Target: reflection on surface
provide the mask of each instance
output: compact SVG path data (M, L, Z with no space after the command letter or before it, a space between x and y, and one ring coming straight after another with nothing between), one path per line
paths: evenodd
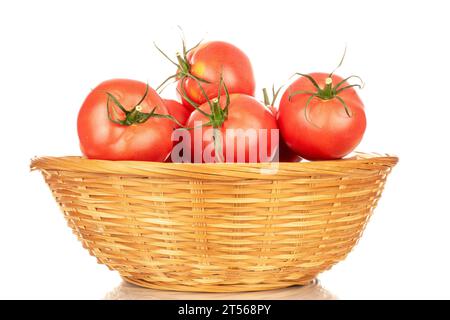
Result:
M204 293L165 291L143 288L123 281L119 286L107 294L105 299L110 300L195 300L199 299L210 300L231 300L235 299L276 300L334 300L338 298L322 287L317 279L309 285L303 286L295 286L283 289L253 292L231 293Z

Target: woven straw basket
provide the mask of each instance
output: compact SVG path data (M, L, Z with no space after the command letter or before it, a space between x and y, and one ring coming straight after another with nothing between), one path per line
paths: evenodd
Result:
M310 283L318 274L346 257L357 242L382 192L387 176L399 159L386 155L359 154L346 160L269 164L191 164L90 160L78 157L43 157L32 160L31 168L41 170L68 223L85 248L101 262L119 273L126 281L149 288L183 291L228 292L265 290Z

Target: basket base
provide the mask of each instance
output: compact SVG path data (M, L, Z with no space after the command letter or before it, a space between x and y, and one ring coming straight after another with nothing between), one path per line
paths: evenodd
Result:
M179 284L155 282L151 282L144 279L139 279L131 277L126 277L122 276L123 281L142 287L153 289L169 291L188 292L220 293L241 292L249 292L271 290L280 289L295 286L305 286L313 284L317 281L315 277L307 278L294 282L265 283L255 284L211 285L204 285L191 286Z

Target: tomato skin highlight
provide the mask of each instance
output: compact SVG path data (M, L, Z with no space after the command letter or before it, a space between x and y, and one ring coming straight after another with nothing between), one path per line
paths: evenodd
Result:
M240 93L253 96L255 92L255 81L252 67L249 59L244 52L235 46L229 43L221 41L212 41L201 44L196 48L189 52L187 61L190 65L190 73L194 76L209 82L209 83L200 82L209 99L216 98L218 93L220 78L222 76L229 93ZM185 78L178 81L178 93L184 105L192 109L192 105L183 98L185 93L191 100L200 105L207 101L201 90L197 81L191 78Z
M348 116L342 103L336 98L325 100L316 97L311 100L308 108L305 113L305 109L308 100L311 95L302 93L292 96L291 101L289 97L292 93L299 90L310 91L317 91L312 83L305 77L300 77L289 86L281 98L278 114L278 123L281 134L289 148L305 159L312 160L329 160L341 158L350 153L360 142L366 129L366 120L364 106L356 92L353 88L346 89L339 94L348 107L351 117ZM310 73L321 88L325 86L325 81L328 77L328 73ZM343 80L340 76L332 75L333 85ZM344 83L342 87L349 84Z
M267 146L266 154L271 158L273 158L278 147L278 140L271 139L272 130L278 130L276 119L270 111L262 104L254 98L248 95L240 94L230 94L230 100L228 117L224 122L220 128L222 135L223 154L226 162L261 162L265 159L260 158L260 150L264 145L258 137L256 140L250 139L245 139L245 143L239 143L239 138L237 134L231 135L229 141L226 137L228 129L240 129L244 130L251 129L257 130L262 129L267 129ZM198 158L204 162L212 162L216 161L215 152L212 152L212 159L203 159L203 155L207 146L213 143L213 136L211 132L212 126L205 126L199 141L200 148L196 148L195 143L195 130L190 130L191 143L190 148L191 153L194 163ZM207 123L209 119L197 110L192 113L187 122L186 126L190 128ZM198 108L208 113L210 108L207 102ZM233 159L227 159L227 149L233 147ZM226 97L222 96L220 100L220 104L223 110L225 105ZM256 157L251 155L252 150L257 151ZM239 155L245 155L244 159L239 158Z
M173 130L173 122L163 118L150 118L144 123L127 126L114 123L108 117L107 103L108 99L106 91L116 97L128 112L140 101L146 90L146 84L138 81L126 79L113 79L101 83L96 88L92 90L83 103L78 115L77 126L81 151L89 159L118 160L165 161L172 148L171 134ZM148 93L144 101L140 104L143 112L149 112L156 107L156 113L165 115L169 114L161 98L152 88L148 88ZM110 111L113 107L119 118L124 116L123 112L110 101Z
M185 125L192 111L184 105L175 100L167 99L163 99L164 104L167 109L169 114L175 118L180 124ZM174 123L174 124L176 128L180 127L178 124Z

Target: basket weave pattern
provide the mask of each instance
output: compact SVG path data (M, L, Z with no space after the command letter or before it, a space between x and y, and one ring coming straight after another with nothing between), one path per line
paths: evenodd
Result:
M349 160L292 163L280 163L277 170L269 164L186 164L89 160L77 157L45 157L32 160L31 169L40 169L56 200L64 213L66 220L85 248L102 263L119 272L125 280L146 287L169 290L219 292L266 290L308 283L320 273L344 258L356 244L382 192L387 176L398 159L390 156L360 154Z

